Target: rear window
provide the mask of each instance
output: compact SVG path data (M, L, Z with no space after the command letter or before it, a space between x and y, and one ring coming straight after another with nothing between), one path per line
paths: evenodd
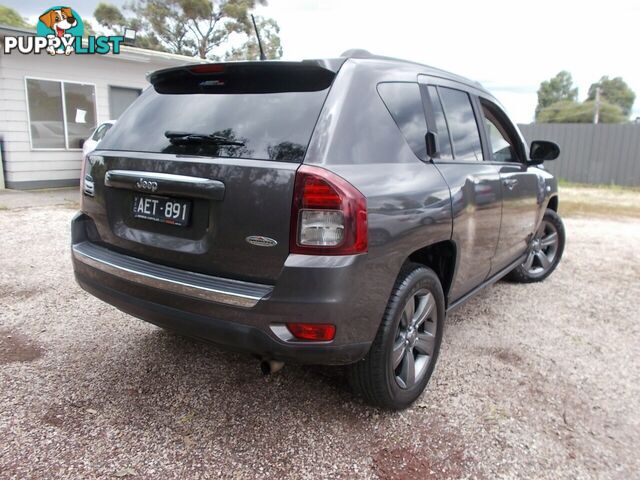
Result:
M159 93L153 88L148 88L121 117L101 143L100 149L220 157L259 159L289 162L302 162L316 122L329 89L313 91L291 91L268 93ZM171 142L164 134L168 131L218 136L244 145L222 145L205 142Z

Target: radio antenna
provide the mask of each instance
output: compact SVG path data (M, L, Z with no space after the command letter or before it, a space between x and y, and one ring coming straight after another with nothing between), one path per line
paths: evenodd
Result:
M260 60L262 61L267 60L266 55L265 55L261 41L260 35L257 27L255 19L253 14L251 14L251 16L254 28L256 35L259 48L260 52Z

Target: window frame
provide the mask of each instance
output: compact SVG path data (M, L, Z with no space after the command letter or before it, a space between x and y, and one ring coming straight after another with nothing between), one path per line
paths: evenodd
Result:
M478 98L483 92L474 86L464 83L432 75L423 74L419 74L417 79L424 97L431 102L427 87L434 86L438 92L438 96L441 97L439 88L447 88L460 91L467 94L469 97L479 134L483 159L481 160L456 158L455 149L451 135L451 131L444 106L440 99L444 114L453 155L453 159L442 159L438 157L431 157L432 162L445 164L478 165L487 162L487 158L492 158L489 154L490 149L487 140L481 107ZM435 124L435 118L431 109L433 108L430 102L425 112L428 126L428 131L437 132L437 127Z
M27 109L27 126L31 151L82 151L82 148L69 148L65 92L64 83L80 85L85 85L93 87L93 103L96 123L95 128L100 125L97 104L97 84L90 82L86 82L70 81L59 79L31 76L24 76L24 83L25 100ZM64 137L65 147L34 147L32 135L30 107L28 85L28 80L32 80L53 82L57 82L60 86L62 105Z
M436 85L430 83L428 84L420 84L420 89L427 122L427 128L428 132L433 132L437 135L438 141L438 154L436 157L432 157L431 160L437 159L442 162L448 161L452 161L455 159L452 140L447 118L446 117L438 89ZM440 138L444 137L443 133L439 132L437 122L435 118L434 105L435 100L440 105L440 109L442 113L444 122L446 129L446 137L449 141L450 153L451 158L442 158L440 148ZM437 98L433 98L429 90L431 86L435 91Z

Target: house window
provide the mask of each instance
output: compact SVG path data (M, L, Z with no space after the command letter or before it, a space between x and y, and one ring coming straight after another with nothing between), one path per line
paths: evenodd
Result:
M136 100L138 96L142 93L142 89L111 86L109 88L109 98L110 118L115 120L120 117L120 116L128 106Z
M80 149L82 140L88 138L96 125L95 87L91 85L72 82L68 82L34 79L26 79L27 98L32 148L73 149Z

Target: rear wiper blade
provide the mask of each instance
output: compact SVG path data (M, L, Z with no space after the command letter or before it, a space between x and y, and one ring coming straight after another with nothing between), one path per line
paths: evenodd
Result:
M164 135L173 143L209 143L218 145L241 146L245 146L244 142L231 139L223 136L207 134L196 133L176 131L165 131Z

